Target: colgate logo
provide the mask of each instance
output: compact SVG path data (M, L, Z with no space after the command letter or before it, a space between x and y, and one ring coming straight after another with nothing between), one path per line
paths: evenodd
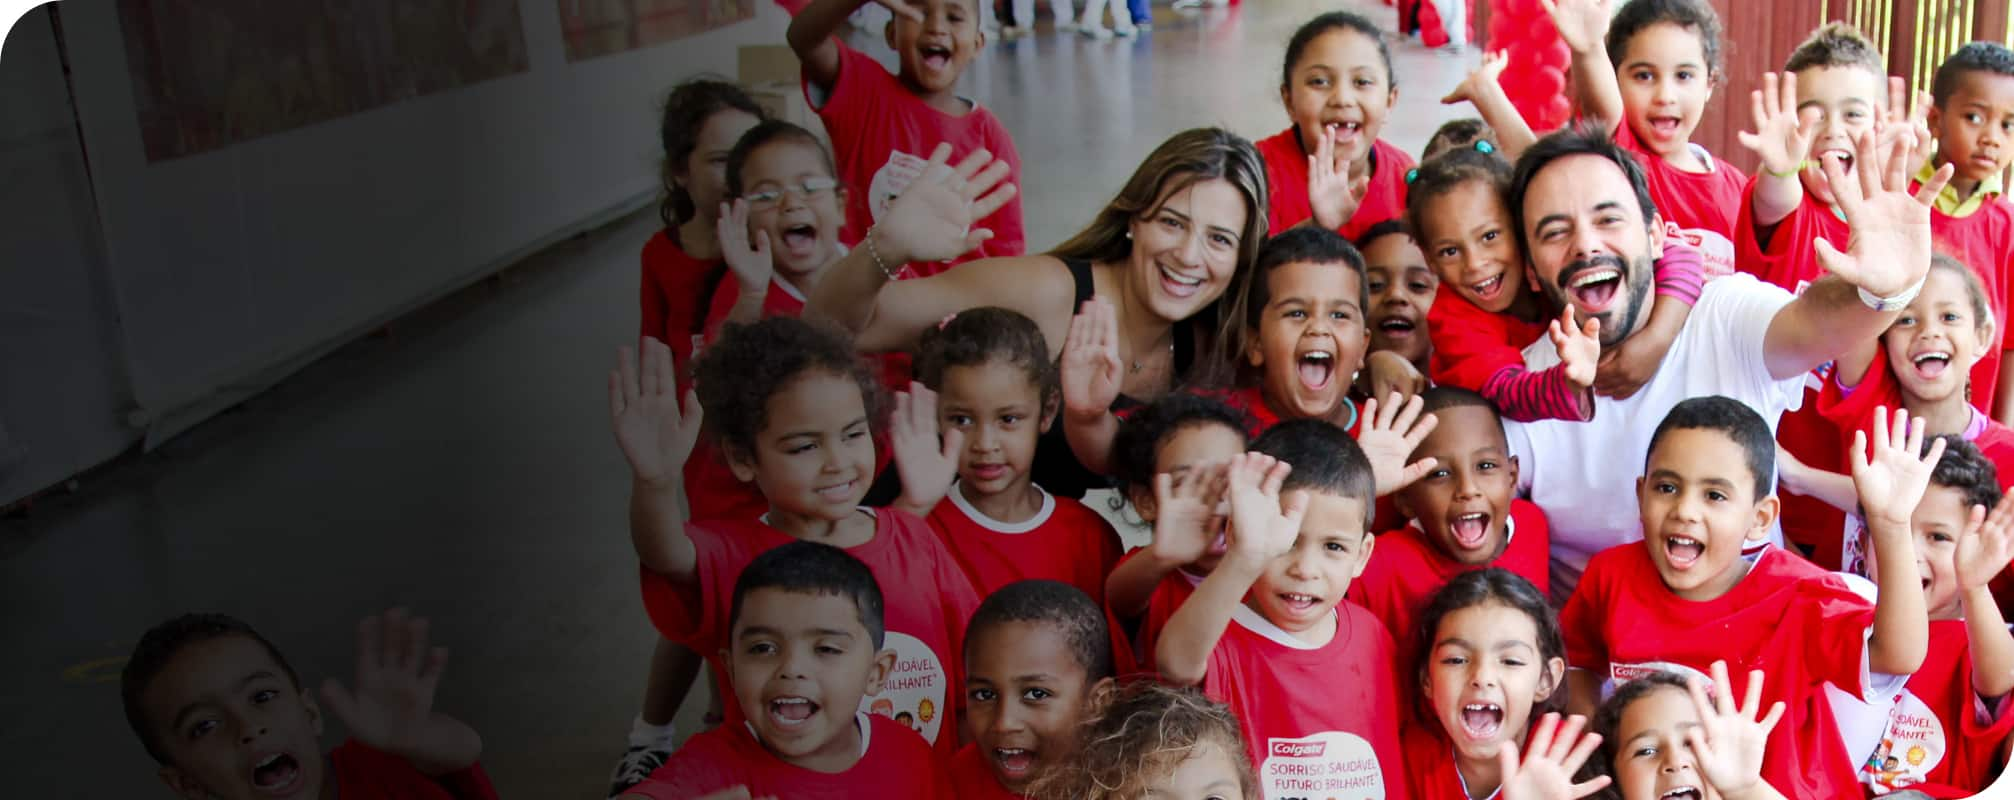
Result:
M1270 755L1277 757L1320 757L1324 755L1327 743L1319 741L1310 742L1273 742L1270 747Z

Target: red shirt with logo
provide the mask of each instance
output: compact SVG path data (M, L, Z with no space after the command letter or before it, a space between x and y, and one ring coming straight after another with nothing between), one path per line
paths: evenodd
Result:
M1116 532L1106 520L1079 501L1042 492L1042 506L1033 518L1019 523L1005 523L986 516L968 503L955 485L932 510L927 521L984 598L1007 584L1026 579L1050 579L1074 585L1102 605L1106 578L1124 550Z
M1026 796L1009 790L1000 783L976 743L964 746L951 760L948 770L951 785L957 790L959 800L1026 800Z
M896 664L880 694L865 699L861 710L892 718L905 713L915 720L921 733L948 759L956 750L959 731L955 714L962 698L963 630L980 601L967 577L924 520L894 509L875 509L876 527L872 540L846 551L869 567L884 592L885 648L896 651ZM729 615L735 580L756 556L793 539L757 520L717 520L687 524L686 531L696 550L696 587L681 587L647 568L640 568L645 609L662 635L707 657L719 682L729 726L741 721L719 652L730 643Z
M1314 648L1299 641L1247 607L1239 606L1209 659L1202 687L1208 696L1229 706L1238 718L1265 797L1381 797L1398 800L1409 797L1407 776L1398 735L1400 691L1393 669L1393 642L1382 624L1362 608L1345 600L1337 605L1337 629L1331 642Z
M1309 220L1313 214L1308 192L1309 158L1296 128L1291 127L1281 133L1253 143L1267 167L1269 236ZM1354 214L1337 230L1345 238L1355 242L1367 229L1380 222L1404 217L1407 200L1406 173L1416 165L1410 155L1383 140L1374 140L1371 153L1372 169L1365 195Z
M1613 137L1615 142L1633 154L1641 166L1655 207L1665 224L1667 234L1701 251L1704 259L1704 274L1709 279L1735 272L1736 255L1734 241L1737 213L1741 212L1745 188L1750 179L1736 167L1699 146L1688 143L1689 150L1710 168L1707 172L1691 172L1675 166L1647 148L1626 122L1616 126Z
M956 116L939 111L905 88L897 77L874 58L839 43L840 70L825 99L811 83L805 82L806 99L819 115L829 135L842 186L848 189L844 241L859 241L892 201L925 167L932 151L942 142L953 146L949 163L956 164L976 150L985 149L1011 169L1004 183L1022 185L1018 154L1009 131L991 111L974 103L964 116ZM924 277L942 272L954 264L981 258L1022 255L1025 248L1021 197L1017 197L976 225L993 231L994 236L970 253L947 262L913 262L904 277Z
M855 764L840 773L823 773L786 763L765 749L745 723L731 723L693 736L643 782L623 792L659 800L688 800L739 786L748 788L751 797L775 797L796 800L852 800L856 798L918 798L922 800L947 800L954 797L931 747L909 728L891 719L870 714L860 714L863 753Z
M1892 708L1879 748L1859 770L1871 794L1878 795L1909 788L1938 797L1967 798L1985 789L2000 774L1995 763L2000 748L2014 728L2014 714L2007 714L2006 698L1984 699L1973 688L1969 637L1964 620L1942 620L1929 622L1929 650L1923 666L1911 677Z
M1714 660L1727 660L1735 697L1743 696L1749 669L1762 669L1767 675L1762 700L1764 706L1784 700L1787 713L1770 736L1762 777L1788 797L1844 797L1860 791L1824 686L1828 682L1857 696L1867 684L1865 640L1875 607L1836 576L1779 547L1764 548L1739 584L1719 598L1695 603L1678 597L1666 587L1644 542L1616 546L1595 555L1560 616L1569 665L1618 684L1661 669L1706 677Z

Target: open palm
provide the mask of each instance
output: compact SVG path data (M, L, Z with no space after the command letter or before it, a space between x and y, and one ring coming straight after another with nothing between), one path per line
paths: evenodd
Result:
M1951 176L1951 165L1945 165L1913 195L1908 190L1910 180L1908 158L1914 137L1895 137L1890 148L1879 148L1880 130L1866 132L1856 141L1855 174L1848 177L1835 159L1826 159L1822 166L1837 203L1851 228L1848 249L1842 254L1821 236L1814 244L1821 263L1831 273L1877 297L1893 297L1916 285L1927 274L1932 250L1930 206Z
M637 481L654 486L667 486L674 480L696 444L701 428L701 412L695 395L688 391L682 415L677 400L675 373L669 348L652 337L641 341L641 364L636 353L625 347L620 349L618 368L610 374L608 387L612 425L616 439Z
M321 689L326 703L356 739L379 750L396 754L413 752L420 748L432 710L434 695L448 656L446 649L428 647L428 620L410 618L403 609L394 609L379 617L368 617L358 625L355 678L351 687L331 678Z

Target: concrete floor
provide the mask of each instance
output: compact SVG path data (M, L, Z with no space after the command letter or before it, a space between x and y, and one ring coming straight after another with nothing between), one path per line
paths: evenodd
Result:
M119 663L145 627L184 610L217 610L245 617L283 648L308 683L348 674L356 619L398 603L432 616L438 641L454 651L436 706L471 722L486 738L486 764L507 797L597 798L640 696L652 636L638 601L633 555L624 531L627 472L608 432L603 385L616 346L636 333L636 251L658 223L648 211L559 248L396 326L390 336L359 341L249 403L148 454L87 478L77 494L45 500L26 517L0 522L0 615L6 635L0 682L12 687L0 717L0 752L10 753L10 797L167 796L119 712ZM1147 151L1177 129L1218 123L1256 139L1285 127L1276 89L1283 46L1294 27L1322 10L1354 8L1391 27L1391 9L1366 1L1252 0L1239 10L1186 15L1159 8L1154 31L1133 41L1100 42L1052 34L988 47L967 75L967 90L1005 119L1023 155L1028 242L1039 249L1064 239L1108 199ZM1393 42L1402 99L1384 137L1413 153L1440 122L1469 112L1436 102L1475 60Z

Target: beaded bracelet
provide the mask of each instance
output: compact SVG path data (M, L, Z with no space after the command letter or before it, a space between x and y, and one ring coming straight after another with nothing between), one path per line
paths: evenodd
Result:
M886 265L879 253L875 243L875 235L878 231L878 226L871 227L864 239L869 253L876 266L889 281L899 281L901 272L907 270L907 265L903 265L903 270L891 271Z

